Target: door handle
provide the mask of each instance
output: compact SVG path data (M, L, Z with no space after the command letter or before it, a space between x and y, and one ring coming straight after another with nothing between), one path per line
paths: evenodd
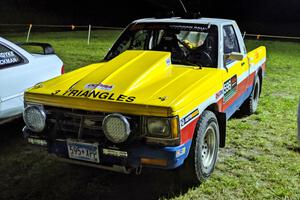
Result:
M241 66L244 66L245 64L245 62L243 62L242 61Z

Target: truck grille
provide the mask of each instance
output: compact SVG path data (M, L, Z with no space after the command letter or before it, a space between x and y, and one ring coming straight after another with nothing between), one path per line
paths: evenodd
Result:
M74 138L75 139L93 139L97 141L105 141L107 140L102 129L102 122L105 117L110 113L97 112L93 112L81 110L69 109L49 107L45 107L46 112L47 116L47 123L51 124L56 130L56 134L55 138L58 139ZM140 131L141 123L142 121L140 116L126 116L129 120L132 130L133 135L139 135Z

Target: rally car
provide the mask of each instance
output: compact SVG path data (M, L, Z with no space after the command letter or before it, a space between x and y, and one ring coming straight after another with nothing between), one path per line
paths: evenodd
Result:
M24 43L18 45L24 45L39 46L43 48L43 55L37 54L31 54L19 46L5 39L0 37L0 124L4 123L10 120L21 116L24 109L24 104L23 95L25 90L40 82L45 81L61 74L63 70L63 63L54 53L54 51L51 45L43 43Z
M240 31L235 21L222 19L202 18L193 19L175 18L148 18L134 21L128 26L115 43L102 62L87 66L35 86L25 93L26 108L23 115L26 125L22 131L29 143L47 147L48 152L57 155L60 159L73 163L127 173L134 171L139 173L143 167L156 167L164 169L176 169L174 173L179 174L183 181L198 183L207 179L214 170L219 147L225 147L226 129L226 121L238 110L247 114L253 114L257 108L265 71L266 53L265 47L260 47L248 53Z

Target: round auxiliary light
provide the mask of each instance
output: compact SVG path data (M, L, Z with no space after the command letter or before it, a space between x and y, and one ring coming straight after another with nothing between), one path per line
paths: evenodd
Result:
M102 123L102 125L104 133L108 140L109 140L114 143L121 143L125 141L126 141L129 136L131 131L130 129L130 125L128 121L124 116L120 114L115 113L113 114L107 115L104 119Z
M29 106L27 107L26 107L23 113L23 118L26 125L31 131L36 132L41 132L44 130L46 123L46 115L42 107L40 106Z

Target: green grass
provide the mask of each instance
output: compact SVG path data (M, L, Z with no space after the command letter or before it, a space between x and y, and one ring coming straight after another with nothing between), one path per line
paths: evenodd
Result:
M1 127L0 142L0 199L123 199L216 199L300 199L300 154L296 139L296 114L300 91L300 44L289 42L247 40L248 50L264 44L267 48L267 75L264 80L262 93L259 104L258 112L252 116L239 118L235 117L229 120L227 132L227 143L225 148L220 151L219 158L215 171L210 179L198 187L191 188L178 184L178 180L172 176L172 171L147 170L141 176L125 175L88 168L65 164L57 161L52 157L41 151L30 148L20 136L22 126L21 120ZM46 33L32 34L32 41L48 42L52 44L60 57L64 60L65 66L67 71L101 60L119 33L118 31L98 31L92 33L91 45L86 46L86 32L52 33ZM25 35L7 35L8 38L14 41L25 41Z

